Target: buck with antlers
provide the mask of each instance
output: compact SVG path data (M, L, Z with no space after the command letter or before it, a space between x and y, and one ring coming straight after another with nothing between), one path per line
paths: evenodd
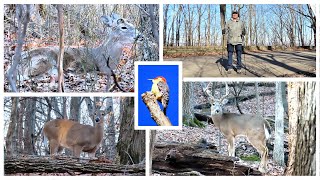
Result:
M142 36L133 24L122 18L117 14L113 14L110 16L103 16L100 18L103 24L111 29L111 30L106 40L100 46L95 48L81 47L74 48L72 47L66 47L64 51L64 71L68 68L74 69L78 72L83 71L83 67L89 68L84 71L92 69L98 68L101 73L106 75L107 83L107 90L110 85L109 80L112 75L117 86L120 90L125 91L118 84L113 71L118 66L125 64L128 60L134 56L134 44L143 40ZM18 68L21 79L27 79L31 77L35 77L47 73L50 75L57 75L57 60L59 52L59 47L47 47L45 48L38 48L22 54L21 61ZM110 59L112 63L109 63Z
M261 157L261 161L259 167L259 171L263 173L267 172L267 165L268 149L266 145L266 141L270 138L271 130L269 123L262 117L258 115L244 114L228 113L224 113L223 106L229 101L226 99L229 94L229 88L226 82L226 94L219 99L215 99L212 94L212 85L211 81L203 91L208 95L211 106L211 117L214 123L219 129L226 138L228 143L228 152L229 156L235 156L235 152L234 141L236 136L241 135L246 136L248 141L256 148L259 153Z

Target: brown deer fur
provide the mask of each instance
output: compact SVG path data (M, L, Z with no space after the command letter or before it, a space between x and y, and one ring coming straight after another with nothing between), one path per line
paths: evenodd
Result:
M50 150L50 155L53 157L55 153L61 152L64 148L70 149L75 157L79 158L81 152L88 152L90 157L94 157L95 153L99 146L103 138L104 124L104 113L100 113L94 117L96 122L94 127L89 125L84 125L74 121L66 119L58 119L47 122L44 126L43 133L47 138L49 142Z

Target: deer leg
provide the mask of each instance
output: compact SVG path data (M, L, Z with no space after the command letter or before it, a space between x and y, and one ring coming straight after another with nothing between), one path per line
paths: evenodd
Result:
M255 136L255 138L248 139L252 145L256 148L261 157L261 161L259 167L259 171L262 173L266 173L267 171L267 161L268 153L268 149L266 145L266 143L264 139L262 140L258 138L256 138L260 136Z
M80 159L80 155L82 151L82 146L74 146L73 149L73 154L76 158Z
M230 136L231 137L227 137L228 145L228 152L229 156L235 157L234 141L234 137Z
M58 143L56 140L49 140L50 152L51 157L54 158L55 153L59 152L58 151L59 144Z
M266 173L267 171L267 161L268 153L268 149L265 145L261 147L261 154L260 152L261 156L261 161L259 167L259 171L263 173Z
M89 151L88 152L89 158L91 159L95 158L95 155L97 148L95 148Z
M59 155L61 153L64 148L61 146L59 146L57 152Z

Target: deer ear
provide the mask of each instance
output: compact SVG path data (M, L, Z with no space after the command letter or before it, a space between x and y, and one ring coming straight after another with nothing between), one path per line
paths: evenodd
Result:
M229 100L227 99L225 99L221 102L223 106L224 105L227 104Z
M108 27L114 27L115 25L115 24L111 17L109 16L101 16L100 20Z
M111 17L114 21L116 21L121 18L120 17L118 14L114 13L113 14L112 12Z

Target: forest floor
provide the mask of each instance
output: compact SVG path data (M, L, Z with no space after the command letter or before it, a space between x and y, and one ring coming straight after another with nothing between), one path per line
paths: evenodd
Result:
M170 142L183 143L196 143L206 140L206 142L210 144L212 143L218 146L218 138L220 134L219 130L214 125L210 124L203 128L191 127L183 126L182 130L175 130L157 131L157 138L156 143ZM264 175L271 176L278 176L284 175L285 168L274 163L272 159L269 154L267 166L268 172ZM235 141L235 145L236 151L240 149L243 150L245 155L251 155L256 153L254 149L250 148L244 148L241 144L249 144L245 137L237 137ZM260 161L245 161L240 159L236 164L244 165L250 167L254 169L258 169ZM219 153L228 156L227 146L227 140L222 136L221 140L221 144ZM153 174L156 175L158 174Z
M164 61L183 61L183 76L186 77L315 77L316 71L316 51L248 51L242 55L242 62L246 68L246 70L242 70L241 74L237 74L234 70L229 74L226 73L225 67L227 63L227 54L221 55L199 56L191 56L171 58L165 56ZM236 63L236 57L234 53L234 67Z
M175 130L157 131L157 138L156 143L173 142L178 143L195 144L200 143L204 141L209 144L213 144L218 147L219 141L219 136L221 136L221 144L219 152L222 155L228 156L228 148L227 141L216 126L212 124L208 124L203 128L195 127L183 126L182 130ZM273 93L272 95L260 96L260 107L264 118L265 117L271 117L271 118L275 116L275 96ZM239 157L242 155L246 156L257 155L256 149L252 148L248 148L249 143L246 138L241 136L236 138L235 143L236 152L236 156ZM273 154L272 150L269 150L268 165L267 164L268 173L265 175L272 176L284 175L285 167L279 166L273 161L272 154ZM256 99L250 99L245 101L239 102L240 107L242 112L246 114L254 114L257 110L257 104ZM244 161L239 158L238 164L248 166L254 169L258 169L260 161ZM248 96L255 92L254 86L250 87L246 87L242 89L241 96ZM194 93L196 104L202 104L207 102L207 100L201 97L198 91ZM260 94L265 93L267 94L274 91L274 87L259 87L258 90ZM237 107L230 104L225 107L225 111L235 113L239 113ZM268 141L269 144L274 144L274 131ZM198 113L205 114L205 111L200 111L194 110ZM287 134L285 134L284 140L287 141ZM287 147L284 152L288 152ZM285 117L287 118L287 114Z

